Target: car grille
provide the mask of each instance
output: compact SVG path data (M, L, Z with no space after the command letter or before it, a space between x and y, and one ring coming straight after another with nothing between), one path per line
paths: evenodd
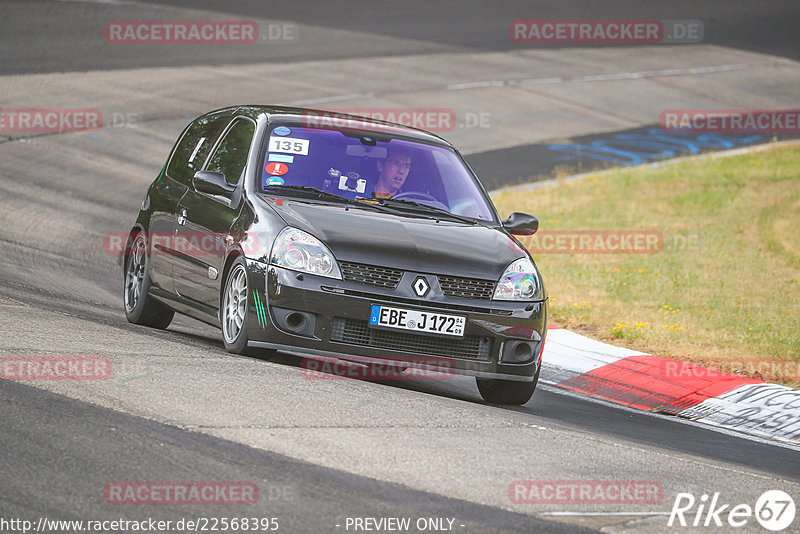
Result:
M340 262L343 279L347 281L375 286L395 290L405 272L403 270L358 263ZM491 300L494 291L495 281L487 280L437 275L440 285L445 296L468 299Z
M460 339L415 334L389 330L370 328L366 321L338 317L333 319L331 341L398 351L455 358L479 360L489 360L491 352L492 338L477 336L466 336Z
M446 276L439 275L438 279L443 292L446 296L471 299L476 299L489 300L493 297L494 281Z
M401 270L369 265L356 263L342 262L341 265L343 280L348 281L372 285L395 290L404 272Z

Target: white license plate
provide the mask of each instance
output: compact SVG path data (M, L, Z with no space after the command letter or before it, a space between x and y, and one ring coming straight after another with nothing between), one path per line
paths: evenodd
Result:
M416 310L397 308L379 305L371 305L370 325L397 329L408 330L424 333L439 334L459 337L463 337L466 320L465 316L459 316Z

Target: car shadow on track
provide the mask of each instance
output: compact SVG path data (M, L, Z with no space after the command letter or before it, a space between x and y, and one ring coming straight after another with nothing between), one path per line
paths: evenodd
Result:
M376 378L354 378L363 375L364 365L332 357L323 357L283 351L273 351L265 349L251 349L251 353L244 357L298 368L302 372L313 373L315 379L350 380L365 381L391 387L480 404L488 405L479 394L473 378L454 374L444 375L440 374L432 379L411 374L407 372L392 379L383 380ZM182 318L167 329L170 335L196 346L201 346L218 351L224 355L235 357L235 355L226 353L223 345L220 331L190 318ZM532 413L532 407L535 403L535 398L522 407L502 406L497 407ZM309 371L308 359L322 363Z
M385 380L351 378L339 366L338 371L318 366L314 372L330 375L313 377L319 379L368 381L388 387L471 403L510 417L515 413L520 415L522 425L529 418L541 426L569 428L583 432L589 431L609 439L626 441L725 462L795 480L800 480L800 465L795 462L796 448L770 447L763 442L744 439L738 435L718 432L663 416L630 410L564 392L555 387L540 383L531 400L523 406L493 405L482 401L473 378L456 374L444 380L407 379ZM219 332L209 326L189 320L176 323L165 333L188 344L217 351L222 358L228 356L262 361L297 368L302 374L308 367L309 356L293 352L259 350L248 356L236 356L225 352ZM315 357L314 361L334 361L346 366L363 367L345 360ZM764 454L765 444L771 454Z

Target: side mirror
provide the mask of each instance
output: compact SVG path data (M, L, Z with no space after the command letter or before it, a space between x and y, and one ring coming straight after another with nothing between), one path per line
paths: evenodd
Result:
M514 235L534 235L538 229L538 219L534 216L526 213L514 212L506 220L502 221L504 228Z
M197 191L213 195L219 195L231 200L232 194L235 190L236 186L229 184L226 180L224 174L216 171L197 171L193 177L192 184Z

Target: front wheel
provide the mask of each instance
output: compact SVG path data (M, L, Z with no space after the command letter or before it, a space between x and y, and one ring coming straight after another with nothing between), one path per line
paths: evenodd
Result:
M224 345L227 351L236 354L248 354L248 334L247 330L248 308L248 281L245 261L240 257L235 260L229 271L223 286L223 293L221 299L221 319Z
M476 378L476 383L479 391L483 399L487 402L493 404L523 405L531 399L537 385L539 376L539 371L538 369L531 382L527 382L497 379L488 379Z

